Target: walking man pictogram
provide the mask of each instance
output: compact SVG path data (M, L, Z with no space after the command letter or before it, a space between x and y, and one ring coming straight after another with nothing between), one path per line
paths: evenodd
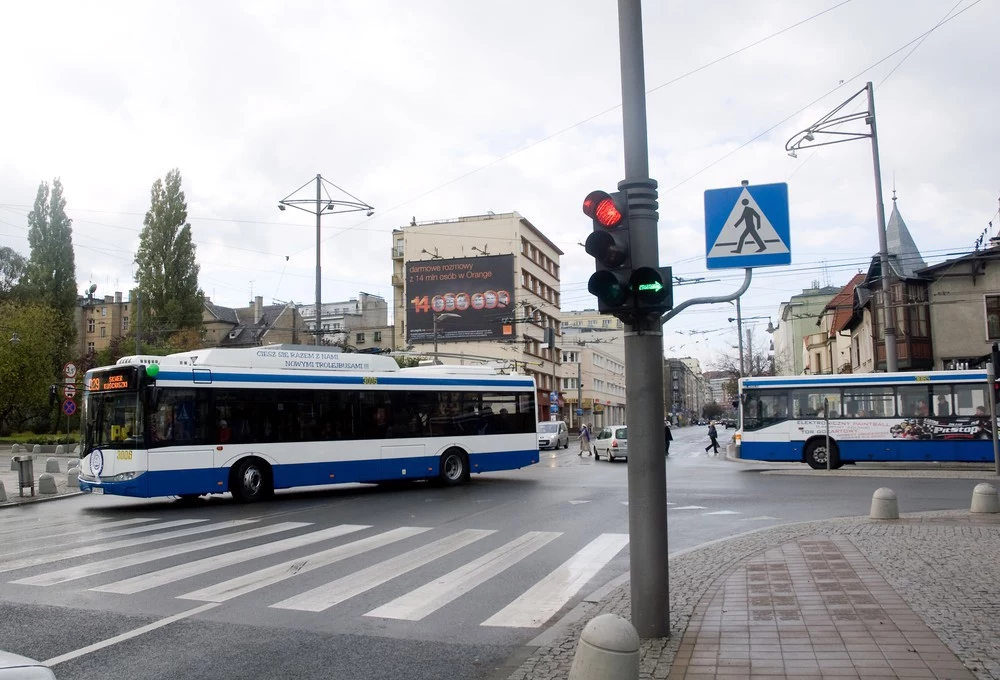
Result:
M761 220L759 213L749 206L749 200L745 198L741 202L745 206L741 218L735 223L734 227L738 229L741 223L745 223L745 229L741 236L736 250L731 251L734 253L740 253L749 235L756 243L758 247L757 253L763 252L766 248L765 242L761 239L757 231L759 229Z

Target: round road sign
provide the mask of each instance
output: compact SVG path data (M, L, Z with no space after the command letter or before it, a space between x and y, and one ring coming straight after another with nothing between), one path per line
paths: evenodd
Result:
M71 416L75 414L76 410L76 404L74 400L70 399L66 399L62 405L62 410L66 415Z
M66 399L73 399L76 394L76 389L75 385L68 384L64 386L64 395Z
M77 368L74 363L69 362L63 367L64 375L69 378L74 378L77 372Z

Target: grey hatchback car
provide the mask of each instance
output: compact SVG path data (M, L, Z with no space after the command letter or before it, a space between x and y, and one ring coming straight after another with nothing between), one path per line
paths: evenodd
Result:
M569 436L567 424L563 421L545 421L538 424L538 445L539 449L554 448L552 449L568 448L569 444Z

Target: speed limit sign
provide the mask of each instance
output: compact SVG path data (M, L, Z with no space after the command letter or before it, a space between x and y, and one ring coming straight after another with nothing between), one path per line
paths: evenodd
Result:
M64 375L68 378L74 378L77 372L77 368L74 363L68 362L70 363L65 364L63 368Z

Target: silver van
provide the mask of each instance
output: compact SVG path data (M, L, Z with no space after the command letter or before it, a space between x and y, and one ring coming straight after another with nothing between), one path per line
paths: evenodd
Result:
M568 448L569 444L569 436L568 427L565 421L543 421L538 424L538 445L539 449L544 449L551 448L555 449L562 448Z

